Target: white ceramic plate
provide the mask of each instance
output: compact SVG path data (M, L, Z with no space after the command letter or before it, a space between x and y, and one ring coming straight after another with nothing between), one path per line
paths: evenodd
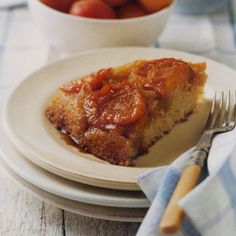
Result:
M26 181L32 185L45 191L57 196L76 201L89 204L94 204L104 206L130 208L147 208L150 204L149 202L142 192L138 191L123 191L100 188L87 185L72 181L53 174L35 165L31 162L22 156L15 148L7 138L2 126L2 124L0 121L0 155L2 159L7 165L11 169L19 176Z
M1 171L5 171L12 179L22 186L27 190L43 200L57 207L77 214L86 216L96 218L113 221L132 222L141 222L147 212L147 208L122 208L102 206L97 206L83 203L76 201L70 200L50 193L43 190L39 188L27 181L23 178L15 173L4 161L0 155L0 161Z
M136 163L136 167L124 167L111 165L91 155L82 153L67 144L63 141L58 133L47 121L44 116L44 112L45 108L56 89L64 83L76 77L88 74L101 68L120 65L137 59L144 58L150 59L155 58L171 57L180 58L188 61L197 62L206 61L208 66L207 71L209 77L208 82L208 86L216 89L221 88L230 88L233 83L236 76L235 71L221 64L205 58L181 52L170 50L147 48L114 48L110 49L97 50L79 54L75 56L53 63L37 71L29 76L20 84L16 88L9 99L4 111L4 122L7 135L21 153L36 164L49 171L66 178L87 184L109 188L120 189L139 189L136 179L139 174L154 167L162 166L168 164L183 152L192 146L197 142L208 112L208 104L204 103L200 103L197 109L188 121L177 125L170 134L164 137L151 148L148 154L138 158Z

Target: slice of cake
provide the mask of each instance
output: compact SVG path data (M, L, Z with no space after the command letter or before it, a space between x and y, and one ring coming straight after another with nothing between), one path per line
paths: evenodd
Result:
M62 86L47 108L45 113L50 122L60 131L69 137L87 152L113 164L128 166L132 165L132 160L142 153L147 151L149 147L161 137L169 132L177 122L184 120L195 108L198 98L201 93L206 80L205 67L205 63L194 64L171 58L166 58L157 60L140 60L115 68L102 69L85 77L70 82Z

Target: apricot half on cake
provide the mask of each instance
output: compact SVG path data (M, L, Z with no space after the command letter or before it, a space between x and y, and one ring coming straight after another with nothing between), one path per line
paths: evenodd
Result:
M55 127L81 147L83 150L111 163L120 165L129 166L133 164L132 160L144 152L148 151L148 148L173 128L175 124L184 119L193 112L199 96L202 92L206 79L205 69L206 67L205 63L199 63L195 64L186 62L172 58L165 58L154 60L138 60L133 62L119 67L102 69L83 77L64 84L58 91L56 95L48 106L45 112L47 118Z

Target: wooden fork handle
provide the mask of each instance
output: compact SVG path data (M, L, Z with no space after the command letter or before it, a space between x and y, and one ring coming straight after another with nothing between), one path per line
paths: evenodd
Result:
M163 233L174 233L178 231L182 223L184 216L184 212L178 204L178 201L183 197L190 191L192 190L197 183L201 172L201 168L199 165L193 164L194 165L190 165L186 166L179 180L166 209L161 221L160 226L160 231Z

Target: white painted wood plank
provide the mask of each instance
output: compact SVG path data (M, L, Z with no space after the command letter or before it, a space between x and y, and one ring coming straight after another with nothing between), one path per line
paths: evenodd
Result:
M31 194L24 190L7 176L1 172L0 176L0 180L1 184L0 189L0 235L7 236L14 236L18 235L31 236L44 236L48 235L57 236L63 236L62 223L62 210L61 210L50 205L44 203L40 200L35 197Z
M66 236L120 236L131 236L135 235L140 224L138 223L133 223L117 222L101 220L77 215L66 211L64 216L65 226Z

